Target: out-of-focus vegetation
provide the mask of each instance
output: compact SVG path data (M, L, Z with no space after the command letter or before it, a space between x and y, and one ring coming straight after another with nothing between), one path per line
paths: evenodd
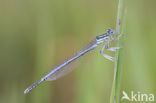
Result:
M25 96L24 91L27 87L41 78L48 70L83 46L97 35L104 33L107 28L111 28L115 29L116 18L118 1L114 0L78 0L35 0L31 1L17 0L1 0L0 3L0 82L0 103L78 103L109 103L113 78L113 69L114 63L103 58L100 54L101 45L82 59L80 63L74 71L68 75L53 82L44 82ZM121 92L124 91L128 92L133 91L145 93L151 93L156 94L155 80L156 68L155 60L156 58L156 49L155 45L156 33L155 29L156 27L156 12L155 0L127 0L123 6L127 5L127 20L124 54L123 69L121 79Z

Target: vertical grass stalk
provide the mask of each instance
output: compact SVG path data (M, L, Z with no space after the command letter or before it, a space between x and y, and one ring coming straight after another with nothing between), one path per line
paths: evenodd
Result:
M118 7L116 22L116 33L117 37L116 35L117 39L119 36L120 38L116 43L116 47L120 47L120 49L115 52L115 57L114 72L114 77L113 81L111 94L110 99L110 103L119 103L120 89L121 80L120 82L121 74L121 70L123 62L123 56L124 42L125 26L126 26L125 23L125 19L126 11L125 11L123 20L121 19L122 15L122 12L123 0L119 0Z

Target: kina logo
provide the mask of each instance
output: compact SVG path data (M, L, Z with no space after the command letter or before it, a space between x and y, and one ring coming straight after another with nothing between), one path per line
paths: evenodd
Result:
M149 102L155 101L154 100L154 94L150 93L150 94L138 92L131 91L130 94L129 94L124 91L123 90L122 95L121 101L127 101L125 100L130 101L138 102L136 101L141 102L146 102L144 103Z

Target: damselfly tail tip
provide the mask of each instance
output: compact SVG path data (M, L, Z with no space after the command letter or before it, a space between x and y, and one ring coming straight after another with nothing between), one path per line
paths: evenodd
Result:
M28 87L24 92L24 94L27 94L30 90Z
M32 87L28 87L24 92L24 94L26 94L32 90Z
M43 81L45 80L43 79L41 79L41 80L28 87L24 92L24 94L28 93L29 92L39 84Z

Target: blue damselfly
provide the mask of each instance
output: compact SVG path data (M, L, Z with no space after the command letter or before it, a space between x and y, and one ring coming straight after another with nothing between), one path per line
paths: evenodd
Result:
M106 33L101 35L96 36L95 39L94 39L84 47L78 52L74 55L70 57L60 64L56 66L49 71L47 75L46 75L37 82L27 88L24 92L24 94L28 93L30 91L39 84L45 80L48 81L56 80L56 79L61 77L72 71L74 69L74 65L77 64L77 60L86 53L92 50L98 46L100 44L104 42L105 42L103 48L101 50L101 54L106 58L112 61L113 61L113 57L109 56L105 54L103 54L104 49L107 49L111 51L114 51L119 48L117 47L108 48L108 46L110 42L111 40L112 42L112 37L114 34L115 33L114 30L110 29L108 29Z

